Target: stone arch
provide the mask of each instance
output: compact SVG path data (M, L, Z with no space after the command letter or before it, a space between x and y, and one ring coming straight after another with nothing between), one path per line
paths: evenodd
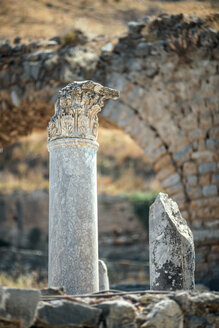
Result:
M215 251L219 221L218 213L219 209L219 119L218 96L219 75L218 64L219 52L218 33L210 28L208 20L205 21L196 17L186 17L182 15L168 16L164 15L153 20L147 19L143 22L129 24L129 33L119 39L112 52L94 50L87 45L75 47L68 46L62 47L53 42L43 43L12 45L5 43L0 46L1 63L0 72L0 116L0 140L3 145L13 142L20 136L30 133L34 129L45 129L53 112L54 92L73 80L93 79L103 84L120 90L121 97L118 103L108 102L102 113L104 120L124 130L144 149L145 154L150 160L162 186L179 205L185 218L189 219L193 228L203 229L198 236L202 247L208 246L204 260L205 264L210 253ZM210 228L212 232L211 237L207 237ZM211 239L210 243L206 242L206 238Z

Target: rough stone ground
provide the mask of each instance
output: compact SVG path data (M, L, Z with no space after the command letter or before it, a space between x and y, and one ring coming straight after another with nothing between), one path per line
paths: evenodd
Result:
M65 296L61 290L44 290L40 291L36 290L13 289L12 288L0 288L0 327L3 328L47 328L58 327L68 328L72 327L77 328L144 328L148 327L159 328L208 328L217 328L219 324L219 293L193 293L184 291L172 292L154 292L150 291L134 292L127 293L115 291L101 292L96 294L80 296Z

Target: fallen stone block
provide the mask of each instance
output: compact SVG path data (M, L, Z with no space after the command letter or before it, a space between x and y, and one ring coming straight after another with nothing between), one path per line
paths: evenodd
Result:
M40 293L38 290L30 289L20 289L14 288L0 287L0 328L7 327L11 327L26 328L30 327L33 323L35 319L37 309L37 305L39 301L40 297Z
M82 304L77 303L72 301L62 300L55 300L57 301L45 302L41 302L38 307L38 312L37 319L33 327L47 328L54 327L64 328L68 327L82 327L93 328L97 328L100 320L101 310L97 308Z

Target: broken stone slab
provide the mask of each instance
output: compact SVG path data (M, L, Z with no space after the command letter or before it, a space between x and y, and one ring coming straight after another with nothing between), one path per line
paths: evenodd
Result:
M40 293L38 290L30 289L20 289L14 288L0 287L0 327L12 327L27 328L31 326L34 322L37 310L37 305L40 299Z
M186 222L182 217L176 202L169 198L167 194L159 193L155 201L150 207L149 222L149 241L150 263L150 288L153 290L194 290L195 253L194 248L193 236L191 231Z
M55 300L57 301L45 302L41 302L38 307L38 312L36 321L34 327L40 327L46 328L55 327L64 328L69 327L67 328L74 327L86 327L93 328L97 328L100 320L100 316L102 312L100 309L86 305L77 303L72 301L62 300Z
M136 316L136 310L134 306L130 303L124 300L118 299L120 300L116 300L108 301L98 304L97 307L103 311L102 316L104 318L105 324L107 328L136 328L135 320Z
M109 290L109 279L108 274L107 267L104 261L100 260L98 260L99 270L99 291L102 291Z

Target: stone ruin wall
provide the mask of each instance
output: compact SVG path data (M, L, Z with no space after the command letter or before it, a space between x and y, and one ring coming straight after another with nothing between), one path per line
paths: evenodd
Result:
M121 91L120 103L108 102L102 113L103 121L122 129L132 137L144 150L146 155L151 162L162 187L178 204L183 215L187 219L194 232L196 242L197 270L202 278L209 276L217 277L219 218L219 121L218 94L219 76L218 72L219 46L219 33L209 28L208 22L194 17L190 18L182 15L172 16L164 15L153 20L147 18L144 22L130 23L128 35L120 38L111 51L97 49L97 44L78 45L77 47L61 46L54 41L12 45L8 43L0 45L0 114L0 140L3 146L13 142L23 135L29 134L33 129L45 129L53 111L56 91L73 80L92 79Z

